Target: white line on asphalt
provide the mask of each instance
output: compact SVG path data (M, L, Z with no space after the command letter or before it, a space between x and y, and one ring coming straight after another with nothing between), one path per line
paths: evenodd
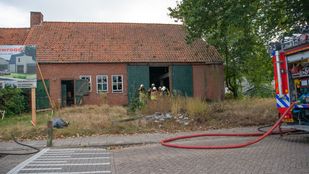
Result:
M106 151L106 149L94 148L86 148L82 149L78 148L68 148L66 149L51 149L50 151L54 152L55 151L90 151L97 150Z
M23 171L36 170L62 170L62 168L24 168L19 171Z
M33 163L67 163L67 161L55 161L57 160L53 161L38 161L36 160L32 162L31 161L31 165Z
M107 152L61 152L53 153L55 152L51 152L47 153L44 154L48 155L64 155L79 154L110 154Z
M74 153L71 155L91 155L95 154L98 155L102 155L100 154L104 155L111 154L109 153L105 152L107 153L103 152L101 153L99 152L97 153Z
M59 159L57 158L49 158L43 159L45 158L42 159L38 158L35 160L33 161L59 161ZM60 159L63 160L67 160L67 158L65 159Z
M72 157L70 156L61 156L49 155L45 155L45 154L40 157L50 157L59 158Z
M111 171L87 171L83 172L48 172L44 173L46 172L42 173L25 173L28 174L102 174L111 173Z
M81 158L77 157L73 157L75 158L62 158L62 160L81 160L86 159L84 160L93 159L108 159L111 157L79 157ZM39 158L34 161L55 161L59 159L56 158L45 158L47 159L41 158Z
M58 164L29 164L26 166L86 166L101 165L110 165L110 163L108 162L106 163L74 163Z
M46 149L42 149L41 151L30 158L21 163L7 173L8 174L13 174L17 173L28 164L43 154L49 150L47 147Z

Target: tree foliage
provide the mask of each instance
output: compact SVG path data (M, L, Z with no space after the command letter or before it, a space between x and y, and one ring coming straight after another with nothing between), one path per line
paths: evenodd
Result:
M171 16L183 22L188 34L187 41L190 42L197 38L202 38L206 39L208 43L216 47L224 59L225 67L225 80L227 88L233 93L234 97L238 96L241 89L241 82L244 77L253 85L257 87L266 82L269 82L272 78L271 60L267 52L267 42L283 33L288 33L308 23L308 4L304 2L308 0L292 0L288 1L284 0L182 0L174 9L169 8Z

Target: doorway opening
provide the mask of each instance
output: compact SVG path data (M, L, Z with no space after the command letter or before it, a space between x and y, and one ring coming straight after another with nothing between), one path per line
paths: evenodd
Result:
M169 67L149 67L149 78L150 82L149 86L154 83L157 88L160 86L162 87L164 86L168 89L170 89L170 82L169 71Z
M62 80L61 83L61 94L62 98L61 105L63 107L70 106L74 105L74 80Z

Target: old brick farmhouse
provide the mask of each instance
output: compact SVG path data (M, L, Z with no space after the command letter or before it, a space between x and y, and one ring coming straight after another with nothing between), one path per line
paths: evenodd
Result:
M223 62L215 48L200 40L188 45L185 40L185 31L182 25L166 24L122 23L67 22L49 22L43 20L43 15L39 12L31 12L31 28L0 28L0 45L13 45L32 44L37 46L37 59L49 89L51 97L55 103L65 106L77 103L78 79L85 79L89 81L89 93L83 97L83 104L97 104L101 101L100 93L105 92L109 104L126 105L134 97L139 85L143 83L147 89L153 83L166 86L172 91L181 91L183 95L198 97L208 100L222 100L224 93L224 83ZM38 93L42 92L42 83L38 80ZM47 100L38 98L38 105L42 105ZM41 78L38 73L37 78Z

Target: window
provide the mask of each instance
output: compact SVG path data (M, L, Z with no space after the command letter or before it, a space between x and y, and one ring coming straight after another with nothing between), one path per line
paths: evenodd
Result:
M123 92L123 76L121 75L112 75L112 91L116 93L119 92Z
M89 91L90 93L92 89L91 80L91 76L89 75L80 75L80 79L87 80L89 83Z
M97 75L96 78L97 86L97 90L98 94L100 92L107 92L108 90L108 76L106 75Z

